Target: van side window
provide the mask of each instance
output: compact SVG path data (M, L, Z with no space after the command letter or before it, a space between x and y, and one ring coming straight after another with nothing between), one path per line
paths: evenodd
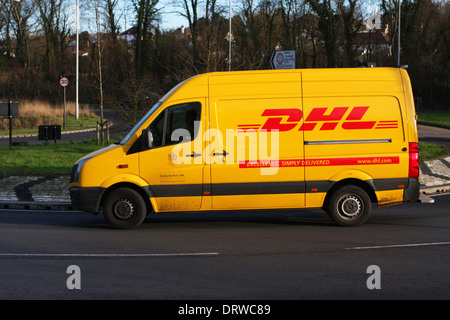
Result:
M153 121L149 127L149 129L152 133L153 137L153 147L157 147L171 145L178 143L182 141L186 142L195 139L196 126L198 126L201 114L201 104L198 102L192 102L190 103L186 103L174 105L167 108ZM179 137L177 141L172 141L172 134L178 129L185 129L176 132L175 136ZM180 137L177 133L183 133Z

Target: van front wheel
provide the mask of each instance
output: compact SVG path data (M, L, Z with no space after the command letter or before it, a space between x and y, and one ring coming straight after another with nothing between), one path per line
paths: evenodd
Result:
M348 185L339 189L331 196L327 211L336 223L341 226L358 226L363 224L369 218L371 211L371 203L370 198L366 192L360 187L352 185Z
M138 227L143 221L146 215L146 205L140 194L134 190L129 188L120 188L111 192L106 198L103 204L103 212L105 219L112 227L120 229L130 229Z

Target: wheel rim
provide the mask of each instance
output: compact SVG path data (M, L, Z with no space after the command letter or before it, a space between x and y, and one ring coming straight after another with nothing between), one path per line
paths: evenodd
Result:
M126 198L121 198L120 200L116 201L113 205L113 212L115 217L121 220L127 220L131 219L135 211L134 207L133 202Z
M361 215L364 210L364 204L361 198L358 196L354 194L347 194L340 199L338 203L338 209L339 215L343 218L347 220L352 220L356 219Z

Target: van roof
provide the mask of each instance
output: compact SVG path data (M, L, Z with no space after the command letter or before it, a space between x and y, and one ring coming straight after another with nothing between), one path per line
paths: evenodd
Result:
M170 97L171 101L180 99L199 98L208 96L208 85L219 85L228 86L233 84L236 88L245 84L252 84L256 85L266 83L266 84L273 83L302 81L303 96L331 96L337 94L341 95L346 92L350 94L357 92L363 94L365 93L370 94L389 94L403 92L402 79L401 73L404 69L394 68L386 68L367 68L301 69L267 70L227 71L215 72L200 74L192 77L177 85L177 90L173 90L167 94L166 98ZM232 85L228 90L232 96Z

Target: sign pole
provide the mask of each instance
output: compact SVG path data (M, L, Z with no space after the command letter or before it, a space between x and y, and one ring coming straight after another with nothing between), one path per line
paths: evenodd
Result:
M64 106L63 121L63 129L66 129L66 87L64 87Z
M67 77L63 76L60 79L59 83L62 88L63 86L64 92L64 106L63 123L63 129L67 128L66 127L66 88L69 84L69 80Z
M231 15L232 13L231 0L229 0L229 62L229 70L230 72L232 67L231 64L232 60L231 59L232 49L231 44L232 46L232 38L231 40L232 32L232 19Z
M9 146L11 149L12 145L12 119L11 104L11 100L9 100L8 103L8 108L9 126Z
M398 21L398 62L398 67L400 67L400 40L401 32L400 34L401 22L401 1L399 0L398 5L398 10L399 14Z
M79 28L80 24L79 19L80 12L79 11L79 0L77 0L76 7L76 120L80 119L79 118Z

